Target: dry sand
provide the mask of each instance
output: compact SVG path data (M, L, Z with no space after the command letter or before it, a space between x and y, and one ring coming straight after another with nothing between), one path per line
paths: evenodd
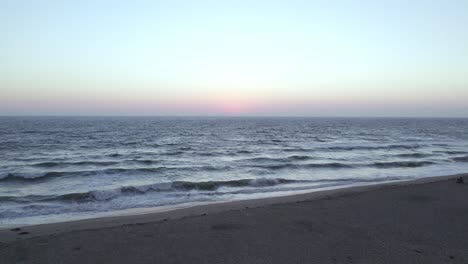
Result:
M210 263L426 263L468 263L468 184L455 184L456 175L421 179L414 181L356 187L282 197L206 205L166 212L105 218L23 227L18 230L0 230L0 263Z

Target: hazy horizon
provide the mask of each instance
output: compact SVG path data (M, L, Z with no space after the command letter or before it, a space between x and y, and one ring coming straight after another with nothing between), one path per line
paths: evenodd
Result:
M468 117L468 36L465 29L468 24L468 1L443 1L323 1L196 1L78 1L16 1L0 0L0 29L3 34L0 53L0 116L218 116L263 117Z
M37 115L18 114L14 115L0 115L0 118L64 118L134 118L222 118L230 118L234 119L239 118L250 118L254 119L259 118L270 118L274 119L279 118L304 119L468 119L468 117L462 116L383 116L372 116L370 115L366 116L362 115L350 116L333 116L291 115L222 115L218 114L208 115L159 115L110 115L69 115L61 114L41 115Z

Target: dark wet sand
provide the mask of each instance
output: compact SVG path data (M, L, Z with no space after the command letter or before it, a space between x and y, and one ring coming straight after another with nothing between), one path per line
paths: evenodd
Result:
M454 175L402 183L360 187L283 197L201 206L168 212L87 220L64 223L23 227L18 230L0 230L0 263L201 263L402 263L468 263L468 184L455 184Z

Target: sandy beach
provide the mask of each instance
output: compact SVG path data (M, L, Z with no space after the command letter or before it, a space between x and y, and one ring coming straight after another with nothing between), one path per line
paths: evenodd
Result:
M427 178L410 181L347 188L281 197L204 205L164 212L104 218L23 227L0 231L0 263L468 263L468 184L457 184L454 179L460 175Z

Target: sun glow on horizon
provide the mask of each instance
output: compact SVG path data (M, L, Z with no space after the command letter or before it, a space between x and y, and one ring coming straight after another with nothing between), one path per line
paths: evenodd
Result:
M333 115L468 116L468 37L466 33L468 1L378 1L364 0L335 2L322 0L314 1L185 1L143 0L135 2L106 0L97 2L51 1L38 2L28 1L4 1L0 3L0 29L4 33L0 48L0 115L45 114L71 115L76 114L103 115L298 115L324 116Z

